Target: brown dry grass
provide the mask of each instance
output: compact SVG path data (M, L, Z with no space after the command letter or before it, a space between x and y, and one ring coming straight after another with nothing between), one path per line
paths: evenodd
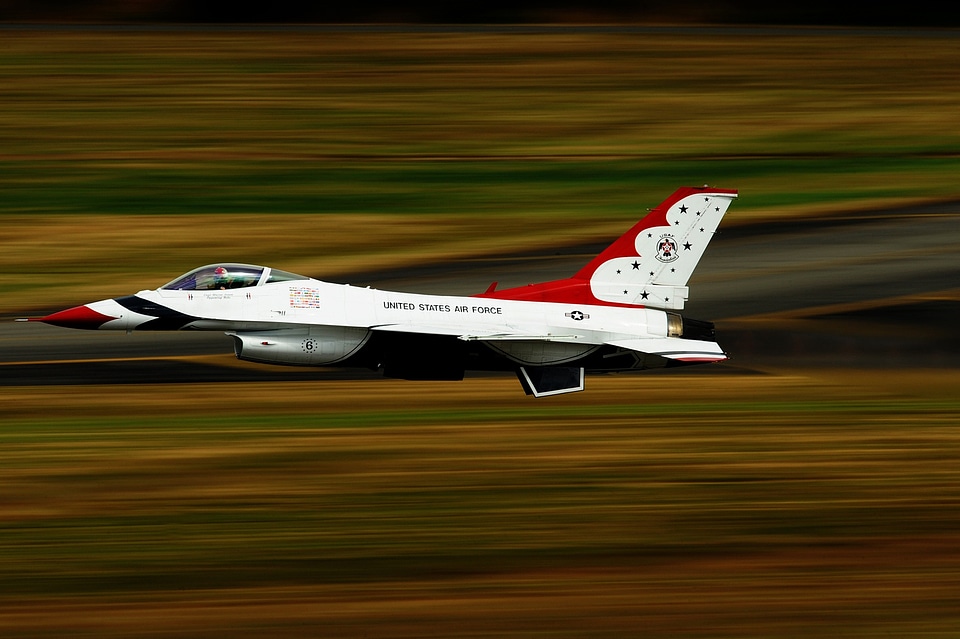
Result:
M115 158L118 151L142 162L172 158L290 158L357 153L502 154L532 156L662 154L761 151L809 151L829 132L838 145L870 139L888 145L955 135L954 99L960 89L953 67L960 46L955 39L896 36L863 32L861 36L696 34L626 35L596 34L327 34L256 32L106 33L13 31L4 38L8 86L18 106L32 99L39 108L4 111L22 128L6 157L55 153L87 159ZM309 117L311 109L324 113L323 127ZM118 117L128 138L117 136ZM56 122L62 138L47 133ZM155 144L175 139L177 146Z
M515 379L485 378L462 384L355 382L0 389L3 423L0 451L0 631L22 636L52 636L79 630L93 636L475 636L630 636L640 628L648 637L860 637L884 633L947 638L960 620L952 603L960 587L958 540L958 406L950 391L960 380L952 371L904 375L859 373L840 380L814 373L738 376L609 377L590 379L590 392L538 403L518 395Z

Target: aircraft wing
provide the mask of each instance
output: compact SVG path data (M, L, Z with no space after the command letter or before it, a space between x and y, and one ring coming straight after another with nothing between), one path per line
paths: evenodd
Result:
M519 329L509 332L470 333L466 334L456 327L450 326L438 326L397 324L374 326L373 330L393 332L422 333L453 336L465 341L502 342L535 341L575 344L605 344L633 351L655 355L668 359L685 362L710 362L727 360L727 356L716 342L671 337L655 338L630 338L604 341L573 333L569 334L545 334Z
M459 335L459 339L466 341L536 341L570 343L600 344L597 340L592 341L583 335L569 334L565 335L557 334L539 334L518 332L516 333L474 334Z
M404 333L425 334L440 335L456 337L463 335L463 329L455 326L447 325L409 324L383 324L370 326L370 330L375 331Z
M583 335L573 334L546 334L518 329L509 332L497 331L464 333L461 328L450 326L433 326L421 324L412 325L408 324L390 324L373 326L370 330L379 331L442 335L452 336L464 341L536 341L593 344L601 344L601 341L592 340Z

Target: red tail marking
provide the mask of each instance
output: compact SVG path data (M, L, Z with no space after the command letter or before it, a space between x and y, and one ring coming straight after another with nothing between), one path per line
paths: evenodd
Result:
M642 308L642 304L621 303L597 300L591 289L590 279L600 266L612 259L627 257L640 257L637 252L636 243L637 236L643 231L650 228L668 226L667 215L671 207L683 198L701 193L737 194L735 190L700 187L682 187L652 210L638 222L580 270L571 278L496 291L494 285L475 297L485 298L570 303Z

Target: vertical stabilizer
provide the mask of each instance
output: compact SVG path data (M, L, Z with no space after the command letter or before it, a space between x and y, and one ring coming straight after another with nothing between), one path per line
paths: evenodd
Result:
M647 306L666 309L682 309L688 296L687 283L730 204L738 196L735 190L705 187L682 187L654 209L571 278L497 291L492 288L477 297L555 302L598 304L624 306Z
M588 280L592 294L599 301L623 304L652 306L661 308L680 309L687 298L687 283L737 192L730 190L686 187L678 190L580 271L574 277Z

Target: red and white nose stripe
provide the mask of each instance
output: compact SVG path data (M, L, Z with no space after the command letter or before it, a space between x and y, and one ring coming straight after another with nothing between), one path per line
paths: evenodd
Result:
M100 328L104 323L118 319L101 313L93 309L87 305L83 305L60 311L35 320L57 326L71 328L96 330Z
M152 317L132 312L122 306L112 299L108 299L71 308L42 317L34 320L61 327L93 330L100 329L131 330L139 324L152 319Z

